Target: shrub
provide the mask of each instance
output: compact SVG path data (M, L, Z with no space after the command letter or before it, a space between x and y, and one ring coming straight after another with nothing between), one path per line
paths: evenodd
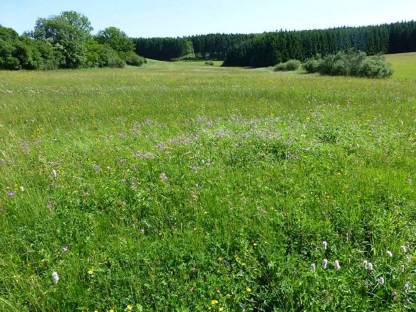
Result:
M319 57L315 57L317 58L312 58L305 62L303 65L304 70L308 72L309 73L318 73L319 71L322 59Z
M352 76L374 78L383 78L391 76L393 72L389 65L387 64L382 56L367 56L364 52L353 50L346 51L342 51L335 54L328 55L322 59L318 56L307 61L303 66L306 71L310 73L318 72L323 75L342 76Z
M106 64L106 66L114 68L121 68L125 67L126 63L125 62L118 54L118 53L113 50L112 51L114 52L109 52L107 56L108 56Z
M376 56L372 57L368 57L366 60L365 59L361 65L360 70L360 75L364 77L373 77L377 78L390 77L393 73L393 71L390 66L385 63L385 61L384 57L380 56Z
M298 70L301 65L301 62L297 60L290 60L284 63L281 63L275 66L275 71L294 71Z
M126 55L125 59L127 64L133 66L141 66L146 63L146 59L145 58L138 55L134 52L132 51Z

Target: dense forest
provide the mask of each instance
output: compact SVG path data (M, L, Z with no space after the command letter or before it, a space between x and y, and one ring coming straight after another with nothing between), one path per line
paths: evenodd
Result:
M138 56L134 51L133 41L122 31L114 27L107 28L94 36L91 33L93 29L87 17L74 11L69 11L49 18L41 18L37 20L34 30L21 36L13 29L0 26L0 69L18 70L23 69L46 69L69 68L102 67L122 67L126 64L138 66L145 62L144 58Z
M144 38L134 39L137 53L146 57L162 60L172 60L188 58L225 60L224 66L250 66L257 67L274 65L292 59L306 60L317 54L325 55L352 48L363 51L370 55L381 53L394 53L416 51L416 22L407 22L361 27L345 27L322 30L290 31L282 31L259 34L214 34L177 38Z
M255 37L255 35L233 34L210 34L206 35L198 35L180 38L140 38L134 39L136 49L136 53L145 57L159 60L168 61L182 59L197 59L220 60L224 60L228 51L231 47L235 46Z
M226 55L224 62L224 66L245 66L260 67L269 66L292 59L305 60L311 58L317 54L326 55L353 48L359 50L363 51L370 55L381 53L396 53L416 51L416 21L406 22L363 27L347 27L322 30L298 31L283 31L271 33L264 33L231 48Z

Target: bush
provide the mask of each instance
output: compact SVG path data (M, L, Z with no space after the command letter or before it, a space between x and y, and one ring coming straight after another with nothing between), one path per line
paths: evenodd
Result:
M212 61L207 61L206 60L205 65L210 66L214 66L214 62Z
M323 75L342 76L352 76L374 78L383 78L391 76L393 72L389 65L387 64L382 56L367 56L364 52L353 50L349 50L347 51L342 51L335 54L328 55L322 59L318 56L307 61L303 66L306 71L310 73L314 73L318 72Z
M127 64L133 66L141 66L147 62L145 58L138 55L132 51L133 52L128 53L125 58Z
M113 50L113 52L109 52L107 56L108 56L107 61L105 66L111 67L114 68L121 68L125 67L126 63L125 62L118 54L118 53Z
M294 71L298 70L301 65L301 62L297 60L290 60L284 63L281 63L275 66L275 71Z
M322 60L319 54L318 56L310 59L303 64L303 69L309 73L318 73L319 71Z
M369 57L365 60L363 62L361 65L360 70L360 75L364 77L372 77L377 78L390 77L393 73L393 71L390 66L388 66L385 62L385 61L384 57L379 56L375 56L373 57Z

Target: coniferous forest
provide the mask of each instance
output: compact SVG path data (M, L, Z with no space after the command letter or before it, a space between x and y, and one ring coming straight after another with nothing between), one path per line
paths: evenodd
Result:
M171 60L185 58L214 59L224 60L224 66L251 66L256 67L269 66L292 59L306 60L318 54L325 55L352 48L363 51L370 55L381 53L398 53L416 51L416 21L360 27L344 27L322 30L290 31L282 31L259 34L213 34L179 38L146 38L135 39L136 52L145 57L163 60Z

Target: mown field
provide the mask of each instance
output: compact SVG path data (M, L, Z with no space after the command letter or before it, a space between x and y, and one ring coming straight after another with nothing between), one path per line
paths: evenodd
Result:
M40 72L0 72L0 311L415 311L416 300L416 54L388 56L397 71L392 79L382 80L276 73L269 69L258 70L212 67L203 64L151 62L143 68L104 69ZM50 277L55 271L60 280L55 285Z

